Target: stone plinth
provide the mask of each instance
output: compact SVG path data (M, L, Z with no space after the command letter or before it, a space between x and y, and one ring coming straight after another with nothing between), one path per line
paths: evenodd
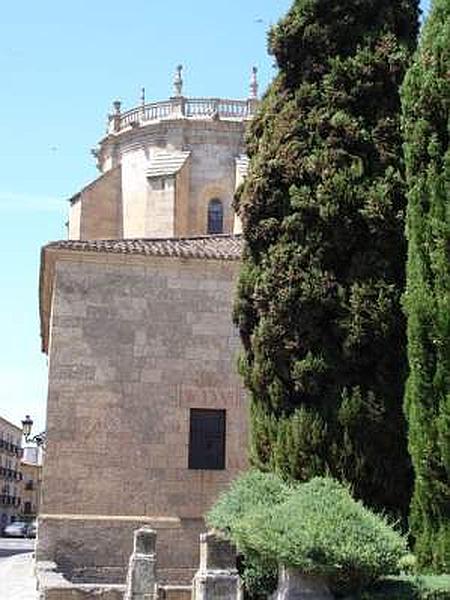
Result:
M200 535L200 567L194 578L193 585L193 600L241 600L243 596L241 582L236 567L236 552L232 545L227 541L212 532Z
M148 528L142 528L134 532L134 546L133 553L130 558L127 576L126 589L124 600L157 600L158 595L157 590L156 567L156 532Z

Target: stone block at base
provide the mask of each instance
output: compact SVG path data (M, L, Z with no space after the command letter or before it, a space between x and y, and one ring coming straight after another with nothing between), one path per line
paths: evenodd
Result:
M277 590L273 596L273 600L333 600L334 598L326 584L323 580L317 577L306 575L297 569L291 568L281 567L279 574L279 581Z
M158 600L192 600L192 586L177 586L167 585L159 588L159 593Z
M67 519L44 516L39 519L38 542L36 552L36 561L53 561L64 575L66 579L75 583L110 584L125 584L128 562L133 550L133 535L135 530L143 526L149 526L157 532L156 552L158 559L158 583L174 585L190 585L199 563L199 534L205 527L202 519L174 519L169 518L138 520L127 518L86 518L81 517Z
M194 579L193 588L193 600L240 600L242 596L240 579L237 573L232 574L228 572L221 573L217 572L209 574L197 574Z
M230 542L213 532L209 532L200 535L200 562L199 569L194 578L193 583L193 600L242 600L243 595L241 581L236 568L236 551Z
M51 562L36 563L37 588L40 600L123 600L125 589L125 585L93 584L75 584L66 579L63 574L57 571L56 564Z

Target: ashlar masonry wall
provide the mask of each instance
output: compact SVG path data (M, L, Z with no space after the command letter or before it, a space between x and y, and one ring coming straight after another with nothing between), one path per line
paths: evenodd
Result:
M247 408L234 363L239 342L230 318L233 292L239 262L228 261L96 254L73 252L56 261L50 329L48 410L47 419L48 445L44 469L44 483L37 552L37 560L53 560L76 578L122 582L132 545L132 530L146 522L158 531L158 561L163 580L183 582L190 578L198 564L198 533L204 529L202 517L224 487L246 466ZM217 408L226 410L226 468L222 470L188 470L189 418L191 408Z

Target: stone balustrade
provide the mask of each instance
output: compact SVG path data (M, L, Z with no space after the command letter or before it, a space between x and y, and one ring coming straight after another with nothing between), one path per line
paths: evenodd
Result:
M108 133L117 133L127 129L141 126L151 122L166 119L186 118L193 119L203 119L214 118L230 120L240 120L251 119L255 114L258 104L258 100L253 98L246 100L240 100L213 98L195 98L175 97L168 100L151 103L146 103L122 113L119 101L114 103L115 112L108 117Z

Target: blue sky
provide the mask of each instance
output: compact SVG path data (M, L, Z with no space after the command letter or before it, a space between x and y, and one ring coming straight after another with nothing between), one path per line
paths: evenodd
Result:
M40 247L48 241L64 238L68 198L97 174L90 150L104 134L107 113L114 99L121 99L125 107L137 105L141 87L145 86L148 100L164 99L170 95L174 68L179 63L184 65L185 95L193 96L247 97L251 66L258 65L262 90L273 76L272 59L266 54L266 29L290 7L291 0L230 0L221 3L208 0L173 0L167 3L155 0L130 0L126 4L102 0L78 0L74 2L23 0L4 4L0 26L0 129L2 133L0 169L0 263L1 273L0 322L2 337L0 352L0 415L18 424L26 413L32 414L38 429L44 427L46 395L46 357L40 353L38 310L38 279Z

